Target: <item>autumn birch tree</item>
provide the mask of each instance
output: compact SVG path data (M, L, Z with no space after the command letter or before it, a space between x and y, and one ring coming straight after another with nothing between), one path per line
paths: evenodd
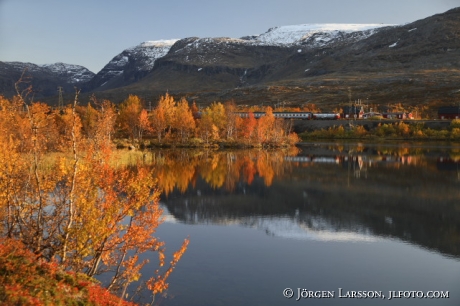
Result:
M184 140L188 139L190 135L195 129L195 121L192 114L187 101L183 97L177 105L176 109L174 113L174 127L177 131L179 133L180 141L184 143Z
M53 131L58 131L55 124L55 117L47 106L37 103L28 104L21 96L17 104L25 105L26 112L22 112L16 104L0 99L0 157L3 161L0 165L0 211L2 235L20 240L31 250L44 259L57 262L65 269L93 276L105 272L110 272L109 290L124 296L129 285L139 280L142 267L148 262L139 258L141 254L152 251L158 254L160 267L165 265L164 244L154 236L156 228L162 221L162 211L159 205L156 181L149 170L139 165L131 169L113 166L113 158L110 143L110 124L114 120L109 110L101 115L99 124L95 126L94 138L87 139L82 132L82 123L76 111L79 95L77 90L73 106L66 108L60 116L61 124L65 125L58 138ZM176 252L169 268L164 271L159 270L147 283L154 295L167 288L166 280L187 246L189 240L185 240L180 250ZM49 154L58 150L63 153L60 157L47 160ZM61 143L51 146L50 140L55 138ZM20 126L24 127L19 136L16 128Z
M260 143L268 142L272 133L275 120L271 107L267 107L266 110L265 115L261 117L258 121L257 128L257 141Z
M249 112L248 117L249 118L244 118L241 123L241 133L247 144L249 144L254 136L257 125L257 121L254 116L253 112Z
M129 97L122 102L120 106L120 113L117 119L119 126L121 130L126 132L130 137L133 140L138 137L139 123L139 116L142 110L142 105L141 101L139 97L134 95L129 95Z
M149 119L147 111L144 109L143 108L139 115L138 122L138 137L139 141L142 141L144 134L152 131L152 127L150 122Z
M151 124L153 131L157 136L158 142L162 143L161 142L162 138L167 127L165 112L164 108L160 107L156 107L152 112L151 119Z
M224 128L226 136L226 139L237 139L238 137L237 128L240 124L241 119L239 115L238 117L236 105L233 101L230 101L225 103L224 107L226 120L225 119L226 124Z
M173 124L174 124L175 116L174 114L176 110L176 103L173 97L167 93L166 92L165 96L160 97L160 99L157 108L161 108L163 113L166 126L168 130L168 135L169 133L170 135Z

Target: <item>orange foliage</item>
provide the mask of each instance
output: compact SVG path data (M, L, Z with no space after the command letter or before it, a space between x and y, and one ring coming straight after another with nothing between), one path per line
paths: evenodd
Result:
M138 122L138 138L141 142L144 134L144 133L149 132L150 132L153 130L150 123L147 112L145 109L142 109L139 115Z
M139 122L139 116L142 110L142 105L141 101L139 97L134 95L129 95L129 97L122 102L120 106L120 113L117 119L118 124L119 128L133 139L138 136Z
M111 269L113 273L108 288L110 292L124 295L128 285L140 279L140 271L147 261L139 261L139 255L151 251L158 252L163 257L164 244L154 236L156 229L162 221L162 211L159 205L159 193L156 187L156 180L148 169L140 165L129 168L116 168L112 166L112 148L110 144L110 134L113 129L114 115L112 108L106 103L99 115L100 120L94 125L90 138L81 133L82 123L76 111L78 92L73 107L69 107L59 114L53 114L46 105L37 103L29 105L24 104L26 111L22 112L19 103L0 99L0 158L4 161L0 165L0 186L2 190L0 197L0 230L2 236L20 239L27 249L31 250L41 258L50 262L57 262L63 269L85 274L91 277ZM125 123L129 124L128 115L136 112L138 99L130 97L130 102L125 105ZM172 269L160 275L159 281L162 285ZM51 158L50 153L56 154L57 148L64 154ZM152 277L150 284L155 285L156 281ZM172 267L178 262L174 257Z
M174 113L174 126L178 131L180 137L181 143L188 139L195 129L195 121L192 112L189 107L188 103L185 99L181 99L181 100L177 105L176 111Z
M257 121L255 118L253 113L251 112L249 112L249 114L248 118L243 119L241 124L242 126L242 128L241 129L243 138L249 143L252 138L257 125Z
M49 305L50 301L55 305L69 305L80 304L97 306L114 305L112 306L120 305L127 306L135 304L124 301L109 292L85 276L65 271L54 262L47 262L31 252L19 240L0 238L0 272L0 294L2 305Z

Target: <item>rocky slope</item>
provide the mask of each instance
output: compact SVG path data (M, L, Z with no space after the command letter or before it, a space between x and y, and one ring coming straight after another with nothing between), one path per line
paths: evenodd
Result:
M89 91L101 91L113 88L121 87L132 83L138 81L148 74L148 73L153 67L155 61L160 58L166 55L171 47L177 40L163 40L161 41L150 41L142 43L137 46L125 50L113 58L101 71L96 74L92 80L85 85L84 90Z

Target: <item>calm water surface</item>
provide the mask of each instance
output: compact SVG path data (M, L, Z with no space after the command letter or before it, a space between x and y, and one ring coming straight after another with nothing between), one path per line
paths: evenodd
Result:
M170 253L177 249L185 237L190 236L190 246L170 279L170 287L167 294L156 299L158 305L460 305L460 146L451 145L363 144L328 143L324 144L309 144L286 151L153 151L147 155L147 162L152 164L163 192L161 202L165 210L166 222L160 226L157 235L165 242ZM412 291L449 291L449 298L437 299L415 298L396 298L389 300L390 291ZM363 299L340 297L340 287L344 296L349 291L378 291L383 298ZM332 298L297 298L302 289L310 291L328 291ZM294 294L291 299L285 298L282 291L290 287Z

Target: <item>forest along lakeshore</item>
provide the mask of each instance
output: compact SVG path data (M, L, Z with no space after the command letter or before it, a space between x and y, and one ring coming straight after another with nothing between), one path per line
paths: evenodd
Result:
M454 142L459 134L458 120L451 120L443 132L402 122L377 124L373 127L349 124L348 120L333 120L337 125L327 129L300 134L303 140L293 131L296 127L292 120L279 118L280 113L270 107L241 109L232 102L215 102L201 110L183 98L177 101L169 94L162 96L155 107L147 109L139 97L131 95L119 105L92 96L84 106L80 104L78 90L71 105L54 109L43 103L29 101L26 95L19 94L10 100L0 96L0 159L1 277L0 299L11 304L32 304L52 300L61 304L130 305L156 302L169 305L203 305L213 301L222 305L284 305L293 301L283 296L283 289L329 291L337 294L320 305L336 305L339 290L378 292L379 298L398 290L437 291L443 299L393 299L392 305L458 305L460 215L460 146ZM342 299L340 304L355 305L355 299ZM418 143L403 140L418 136L425 141ZM382 298L371 300L372 305L388 303ZM305 114L315 108L289 111ZM379 141L387 138L400 139L390 143Z
M234 104L214 103L200 114L183 99L177 103L167 94L160 99L158 106L149 115L137 96L131 95L118 107L106 100L99 101L93 96L87 106L80 106L78 89L72 104L55 109L44 103L31 102L28 88L9 99L0 96L0 178L1 258L1 279L0 300L10 304L24 304L43 303L50 300L64 304L87 304L102 305L117 303L128 305L147 292L151 301L168 288L167 280L187 248L189 241L186 234L173 254L166 253L165 243L154 235L163 220L163 210L159 207L160 186L164 183L143 162L129 165L119 161L117 147L127 147L134 149L150 146L223 146L260 147L264 146L287 147L294 145L299 139L282 120L277 120L270 114L256 121L253 115L245 120L234 114ZM143 267L153 259L157 266L147 279L143 278ZM143 140L147 133L150 137L148 146ZM154 257L145 254L157 253ZM102 284L95 281L98 276Z

